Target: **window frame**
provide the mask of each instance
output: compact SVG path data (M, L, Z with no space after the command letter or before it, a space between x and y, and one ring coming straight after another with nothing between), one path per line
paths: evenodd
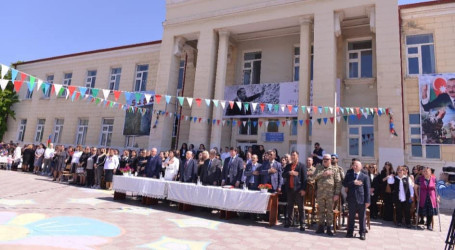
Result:
M436 65L437 60L436 59L436 55L434 37L435 37L433 33L423 33L421 34L406 34L404 37L404 41L406 56L406 63L407 75L412 77L414 76L418 76L423 74L422 53L421 54L422 48L422 46L428 45L432 45L433 46L434 72L431 73L436 73ZM433 42L431 43L424 43L408 45L407 42L407 38L410 36L418 36L421 35L431 35L432 37ZM419 72L416 74L411 74L410 72L410 68L409 59L411 58L417 58L418 60L419 68ZM409 48L417 48L417 54L409 54Z
M87 89L87 93L90 94L92 93L92 89L95 88L97 72L97 70L87 70L86 78L85 82L85 86ZM90 75L88 74L93 73L94 71L94 75Z
M88 130L89 120L88 118L79 118L78 121L78 125L76 129L76 132L75 145L85 145L86 143L86 139ZM85 123L84 125L82 121L87 121L86 125ZM81 138L81 141L79 141L79 138ZM81 137L78 136L80 135ZM81 130L82 128L82 132Z
M37 120L37 124L35 132L34 141L34 143L41 143L43 138L45 125L46 119L42 118L38 118ZM39 123L42 121L43 121L43 123ZM36 139L39 137L39 140Z
M73 74L72 72L67 72L67 73L63 73L63 79L62 88L64 88L64 91L61 96L57 94L58 97L62 98L66 98L67 92L67 87L71 85L72 78ZM71 74L71 77L69 78L66 77L68 76L66 75Z
M422 129L420 119L420 114L413 113L409 113L411 114L408 114L409 132L409 146L410 152L409 154L412 159L427 160L440 160L441 158L441 146L439 145L428 145L422 144ZM427 146L434 146L439 147L439 157L437 158L428 158L427 155ZM420 146L421 148L421 157L419 156L414 156L413 154L412 147L414 146ZM411 115L418 115L419 119L419 123L411 123ZM413 134L412 131L413 128L418 128L420 133L418 134ZM412 142L413 139L417 139L421 142L420 143L416 143Z
M55 143L61 143L61 140L64 123L64 118L55 118L54 128L53 131L53 135L52 142ZM59 121L62 121L61 125L60 123L59 125Z
M146 91L149 69L150 71L150 65L146 63L142 64L136 64L136 68L134 78L133 91L135 92L139 92ZM144 66L147 65L147 70L143 70L139 71L139 67L142 66ZM139 88L135 88L137 87L137 82L138 80L142 81L139 83ZM145 80L143 79L144 77L144 73L146 73ZM138 78L138 74L141 74L140 78L139 76Z
M21 119L19 125L17 133L17 141L19 141L23 142L24 140L26 129L27 123L27 119Z
M112 144L113 129L115 120L114 118L102 118L100 135L99 142L99 146L108 147L110 147ZM112 120L112 124L108 124L105 122L109 120ZM104 137L105 139L104 144L103 141ZM106 131L105 129L106 127Z
M46 77L46 83L48 83L52 85L54 83L55 75L53 74L47 74ZM51 91L51 86L50 86L47 91L48 92L43 92L43 94L42 98L45 99L50 99ZM50 79L51 78L53 79Z
M260 84L261 82L262 64L263 54L261 49L251 49L253 50L248 50L242 51L242 70L241 72L242 76L242 80L241 85ZM254 72L254 62L257 62L255 61L260 61L261 63L261 68L259 74L259 82L257 83L252 83L253 79ZM245 55L249 53L260 53L261 55L261 59L255 59L245 60ZM251 70L249 82L248 84L245 84L245 70L247 70L249 69ZM252 65L248 68L245 67L246 62L247 63L250 62L251 64Z
M373 37L369 36L367 37L363 37L351 39L347 39L346 42L346 78L349 79L369 79L374 77L375 73L374 67L375 65L375 46ZM371 65L371 77L362 77L361 68L362 70L361 53L365 51L371 51L372 62ZM349 44L351 43L362 42L368 42L366 41L371 41L371 48L369 49L365 49L349 50ZM357 77L351 77L350 74L350 63L352 62L356 62L358 63L357 67L358 73ZM350 59L349 55L351 54L349 53L357 53L358 56L357 59Z
M376 155L376 147L374 138L376 138L375 125L376 127L374 117L370 118L374 120L372 124L349 124L351 117L348 116L347 129L347 153L349 157L357 157L367 159L375 159ZM373 156L362 156L363 152L362 145L359 143L363 142L362 133L364 127L372 127L373 131ZM352 155L350 152L350 140L351 138L356 139L358 139L359 142L358 147L358 155ZM358 132L359 131L357 135L353 135L349 132L351 128L358 128ZM361 119L365 119L363 115ZM354 119L358 119L356 116Z
M111 95L115 89L116 92L117 91L120 89L120 84L122 71L122 67L111 67L110 70L108 86L108 90L109 88ZM112 71L117 70L121 71L119 73L115 73ZM114 79L111 78L114 77Z

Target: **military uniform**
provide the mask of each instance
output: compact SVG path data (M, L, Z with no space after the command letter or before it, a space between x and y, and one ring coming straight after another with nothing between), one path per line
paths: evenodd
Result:
M313 178L316 182L317 188L318 188L317 192L316 201L318 205L318 216L319 220L318 223L319 227L323 227L326 222L328 228L331 228L333 221L333 199L334 195L339 195L341 188L341 182L339 170L334 166L330 165L330 166L326 168L322 165L318 165L314 174ZM332 171L332 175L324 176L323 174L328 171Z
M309 166L311 167L307 167L307 180L312 183L316 182L314 180L314 175L316 168L313 166Z

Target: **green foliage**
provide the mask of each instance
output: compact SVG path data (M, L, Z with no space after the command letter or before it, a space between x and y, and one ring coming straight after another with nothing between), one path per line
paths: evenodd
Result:
M15 119L15 112L11 109L14 104L19 102L18 96L14 90L13 83L9 82L7 86L3 92L0 88L0 141L2 140L3 136L7 130L7 121L9 117ZM7 72L9 73L3 78L6 79L11 79L11 72Z

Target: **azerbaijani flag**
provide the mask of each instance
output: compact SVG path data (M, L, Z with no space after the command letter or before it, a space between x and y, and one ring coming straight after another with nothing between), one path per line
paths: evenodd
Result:
M51 142L51 135L49 135L47 142L47 147L49 147Z

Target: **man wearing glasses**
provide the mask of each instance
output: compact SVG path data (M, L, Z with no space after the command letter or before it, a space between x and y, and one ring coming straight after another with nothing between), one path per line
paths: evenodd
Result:
M318 234L324 233L324 225L327 224L327 235L333 236L332 228L333 220L333 203L338 201L341 188L341 184L340 175L338 171L331 163L331 154L323 154L322 165L317 165L316 170L314 174L314 179L317 184L317 195L316 200L319 206L318 213L319 222L318 223L318 228L316 232Z

